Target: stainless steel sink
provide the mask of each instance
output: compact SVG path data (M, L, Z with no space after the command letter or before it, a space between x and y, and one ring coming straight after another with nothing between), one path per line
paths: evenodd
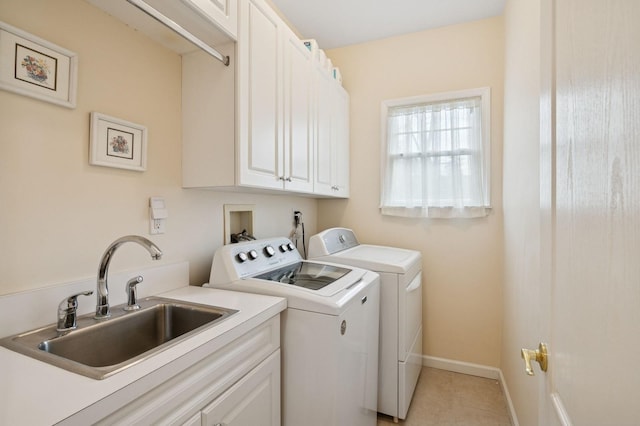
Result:
M92 314L79 317L77 329L62 335L56 331L55 325L1 339L0 345L12 350L73 372L97 379L103 379L137 363L187 338L216 324L238 311L229 309L161 298L152 297L139 301L140 310L127 312L122 309L123 305L112 307L112 317L106 320L95 320Z

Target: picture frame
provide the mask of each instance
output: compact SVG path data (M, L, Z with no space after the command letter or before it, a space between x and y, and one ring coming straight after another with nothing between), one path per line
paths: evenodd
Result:
M90 164L93 165L125 169L137 171L145 171L147 166L147 128L143 125L132 123L128 121L96 112L91 112L90 142Z
M72 109L76 107L77 76L78 56L73 52L43 39L0 21L0 89L56 104Z

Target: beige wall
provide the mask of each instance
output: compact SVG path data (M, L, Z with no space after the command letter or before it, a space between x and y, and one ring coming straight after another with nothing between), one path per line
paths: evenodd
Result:
M539 178L540 98L540 2L534 0L508 1L505 12L505 88L504 143L504 220L505 250L504 317L501 367L510 391L511 397L521 425L538 425L538 380L524 374L524 365L519 353L522 347L535 347L540 339L540 322L538 317L540 304L540 182Z
M154 44L148 39L81 0L3 0L0 4L0 20L76 52L79 58L78 103L76 109L69 109L0 90L0 295L93 276L97 271L99 258L109 243L125 234L147 235L165 252L162 262L191 261L191 284L200 284L208 280L212 255L223 239L223 205L228 203L255 204L255 232L258 237L290 234L293 209L302 211L308 235L315 231L317 202L313 199L285 196L255 195L181 189L181 68L179 55ZM149 134L148 169L144 173L88 165L90 111L96 111L147 126ZM166 235L148 235L148 200L150 196L165 196L169 212ZM124 246L114 258L112 269L117 270L149 265L151 261L145 251L131 244Z
M341 70L345 86L351 95L350 115L351 123L351 198L347 200L322 200L318 202L318 229L340 226L353 228L362 242L410 248L421 251L424 257L424 351L426 355L499 367L502 318L502 197L501 193L503 74L503 19L498 17L485 20L427 31L332 50L327 53ZM382 216L379 211L380 171L380 103L385 99L473 88L490 86L492 91L492 212L487 218L460 220L407 219Z

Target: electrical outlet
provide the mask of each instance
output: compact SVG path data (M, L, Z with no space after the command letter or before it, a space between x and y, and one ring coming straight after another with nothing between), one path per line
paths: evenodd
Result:
M165 232L166 221L168 217L168 213L164 199L161 197L151 197L149 200L149 224L150 228L149 233L152 235L160 234L164 234Z
M164 234L165 232L165 220L161 219L153 219L151 220L150 221L150 234L153 235L160 234Z

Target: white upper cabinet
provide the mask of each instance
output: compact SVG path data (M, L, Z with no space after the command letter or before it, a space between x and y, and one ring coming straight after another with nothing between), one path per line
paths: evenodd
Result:
M183 54L183 97L182 102L183 124L183 186L234 189L246 188L341 197L348 197L348 95L326 70L322 70L313 63L313 54L264 0L239 0L237 42L217 45L216 49L232 58L229 68L200 51Z
M311 89L311 56L305 46L265 2L258 0L246 0L241 2L238 48L238 97L239 117L238 136L240 165L239 170L239 184L244 185L304 192L313 192L312 164Z
M349 95L323 68L316 68L316 101L317 108L315 128L315 177L314 192L319 195L323 195L339 197L349 197L349 124L348 120L349 106Z

